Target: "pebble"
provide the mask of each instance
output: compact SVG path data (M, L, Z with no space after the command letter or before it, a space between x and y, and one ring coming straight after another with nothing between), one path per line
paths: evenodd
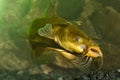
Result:
M115 79L118 80L120 80L120 78Z
M89 80L89 77L85 75L84 75L80 78L83 80Z
M63 80L63 78L61 77L59 77L58 80Z
M18 70L17 75L21 75L25 72L23 71L19 71Z
M116 71L120 73L120 69L119 69Z

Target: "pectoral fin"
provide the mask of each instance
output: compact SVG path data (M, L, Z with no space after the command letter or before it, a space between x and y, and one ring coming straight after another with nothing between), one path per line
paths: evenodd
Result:
M39 35L47 38L53 39L52 26L52 24L46 24L44 27L39 29L38 32Z

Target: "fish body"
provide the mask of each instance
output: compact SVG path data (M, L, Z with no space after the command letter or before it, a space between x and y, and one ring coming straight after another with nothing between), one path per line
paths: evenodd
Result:
M93 40L89 39L89 38L86 34L71 23L64 19L60 17L56 16L52 17L45 18L39 19L34 20L31 27L30 30L29 34L30 42L32 46L32 50L35 51L34 54L40 55L42 54L42 50L44 51L45 48L48 47L57 51L61 54L76 67L84 71L85 70L92 71L96 70L101 67L101 66L103 62L103 56L101 51L99 47ZM41 47L42 49L40 49ZM41 50L41 52L39 51Z

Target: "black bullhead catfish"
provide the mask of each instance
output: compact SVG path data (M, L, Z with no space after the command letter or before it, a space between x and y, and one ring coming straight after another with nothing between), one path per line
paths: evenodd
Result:
M60 17L56 16L52 17L44 18L34 20L31 26L29 34L29 40L32 46L32 50L35 57L36 56L35 58L42 56L46 48L53 50L60 52L55 54L60 54L65 58L74 66L79 69L83 71L95 71L100 68L103 63L103 55L97 43L96 43L87 36L83 31L79 29L74 25L68 21ZM52 53L49 53L49 56L46 57L49 58L52 56ZM41 57L41 58L44 63L44 60L42 59L48 60L43 57ZM65 64L68 62L64 61L62 62ZM63 59L61 58L61 60L65 60Z

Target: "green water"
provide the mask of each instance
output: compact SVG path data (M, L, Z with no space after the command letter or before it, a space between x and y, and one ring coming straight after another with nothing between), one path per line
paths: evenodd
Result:
M110 0L103 1L105 0L98 1L94 0L69 0L61 1L63 0L58 0L58 2L57 13L62 17L70 21L82 21L82 26L79 27L85 32L92 38L98 41L100 45L104 55L104 64L103 69L107 70L108 69L115 69L120 68L120 59L119 61L120 53L120 36L119 38L120 32L120 6L120 1L118 0L114 1ZM37 18L46 16L48 12L46 12L49 7L50 0L0 0L0 49L0 68L5 69L15 70L27 68L31 65L32 65L30 57L31 49L31 47L28 41L27 35L32 21ZM56 0L52 0L53 3Z

